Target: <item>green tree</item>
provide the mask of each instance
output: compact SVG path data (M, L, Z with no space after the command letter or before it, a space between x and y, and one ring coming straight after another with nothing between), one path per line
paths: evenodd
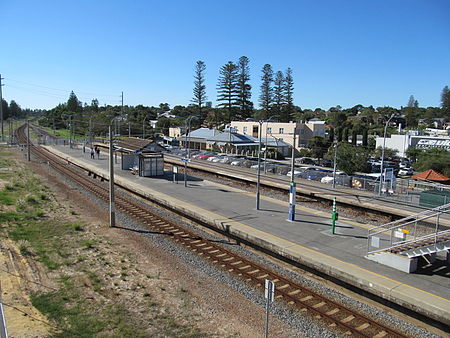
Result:
M363 147L359 146L355 146L351 144L343 142L338 144L337 155L337 168L343 171L348 174L351 174L355 172L363 172L367 171L367 161L369 156L369 152ZM329 158L333 158L334 152L334 148L330 148L329 152L326 157Z
M385 159L389 158L393 158L397 156L398 152L396 149L392 149L387 147L385 147L384 152L384 157ZM373 156L380 158L382 157L382 146L378 147L373 151Z
M2 98L2 103L1 101L2 107L3 119L5 119L5 120L10 116L9 105L7 101Z
M441 96L441 106L444 112L444 114L448 117L446 118L450 118L450 91L448 86L445 86L442 91Z
M358 134L356 129L352 129L352 142L350 142L354 145L358 144L357 143L357 136Z
M320 159L322 159L327 152L330 145L331 144L329 140L323 137L317 136L313 136L308 142L308 147L310 148L311 152L311 156Z
M82 111L82 105L73 91L71 91L69 98L67 102L67 111L71 113L78 113Z
M280 121L284 122L288 122L293 119L295 111L295 108L293 102L293 97L294 83L293 79L292 70L291 68L287 68L285 72L284 79L284 86L285 104L282 110L282 113L280 117Z
M202 114L202 108L205 103L207 98L206 94L205 77L206 66L204 62L199 60L196 64L194 72L194 81L193 98L191 101L196 104L199 116L201 121L205 120L206 114Z
M285 104L285 95L284 91L285 87L284 85L285 81L283 73L281 71L277 71L275 77L274 81L273 94L273 101L272 113L278 116L279 118L281 115L282 109Z
M440 148L432 148L419 153L417 161L413 166L415 170L420 171L424 171L432 169L445 175L450 178L450 151Z
M330 143L333 142L334 142L335 133L334 132L334 128L332 127L329 129L328 136Z
M423 151L424 150L419 148L413 147L411 147L406 150L406 155L412 162L416 162L419 156Z
M262 71L262 78L261 76L262 83L260 89L261 91L259 99L260 106L262 110L262 114L261 119L267 119L273 103L273 90L272 86L273 80L273 72L271 64L264 64Z
M368 132L367 128L364 128L362 134L362 145L365 149L366 148L368 147Z
M349 130L346 126L345 128L344 126L343 131L342 141L347 142L348 142L349 134Z
M16 118L20 118L22 115L22 110L20 106L13 100L11 100L9 107L9 113L10 117Z
M414 99L414 97L415 96L411 95L408 101L407 107L412 107L417 108L419 105L418 101Z
M238 97L237 101L239 108L239 118L244 119L248 118L252 116L253 108L253 103L249 100L251 100L251 86L249 82L250 80L250 75L249 60L247 56L243 56L239 58L238 65L238 79L237 83Z
M220 72L217 88L218 94L217 101L220 102L218 106L226 109L228 113L228 122L231 122L235 111L238 106L237 100L238 98L238 91L237 87L238 77L238 67L231 60L228 63L221 67Z

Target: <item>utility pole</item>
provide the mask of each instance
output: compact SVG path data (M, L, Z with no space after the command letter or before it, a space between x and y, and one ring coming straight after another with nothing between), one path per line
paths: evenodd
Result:
M5 79L1 77L1 73L0 75L0 110L1 128L1 139L2 143L4 140L4 136L3 121L3 106L2 89L2 85L3 87L2 80Z
M112 128L110 123L109 128L109 180L109 184L110 214L110 225L111 227L115 227L115 204L114 183L114 174L113 145Z

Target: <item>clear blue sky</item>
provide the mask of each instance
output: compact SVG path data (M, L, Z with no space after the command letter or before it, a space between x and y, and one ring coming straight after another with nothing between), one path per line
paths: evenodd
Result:
M4 79L3 95L6 100L15 100L24 108L51 108L66 101L72 89L81 101L90 103L95 97L103 104L119 104L122 90L125 105L158 105L162 103L188 105L192 97L194 64L202 59L207 65L206 82L208 99L215 104L219 68L229 60L236 61L242 54L250 58L254 104L258 106L261 69L267 62L277 71L292 67L295 81L294 103L303 108L327 108L337 105L350 108L356 104L399 107L407 104L410 95L414 95L421 106L439 106L442 88L450 83L450 0L372 0L273 1L257 0L201 1L190 0L142 1L64 1L14 1L0 0L0 73Z

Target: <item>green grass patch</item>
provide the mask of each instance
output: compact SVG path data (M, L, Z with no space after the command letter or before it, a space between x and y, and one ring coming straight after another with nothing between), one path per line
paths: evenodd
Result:
M6 190L2 190L1 192L0 190L0 204L7 205L12 205L15 203L15 199L11 193L12 192L10 192Z

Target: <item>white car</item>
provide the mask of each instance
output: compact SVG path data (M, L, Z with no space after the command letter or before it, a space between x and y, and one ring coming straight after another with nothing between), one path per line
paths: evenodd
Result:
M244 159L237 159L239 160L235 160L230 163L231 165L235 166L239 166L246 160Z
M302 174L303 171L294 170L294 177L296 177ZM290 171L285 175L291 177L292 175L292 171Z
M409 176L414 174L413 169L411 168L403 168L399 170L398 175L401 176Z

